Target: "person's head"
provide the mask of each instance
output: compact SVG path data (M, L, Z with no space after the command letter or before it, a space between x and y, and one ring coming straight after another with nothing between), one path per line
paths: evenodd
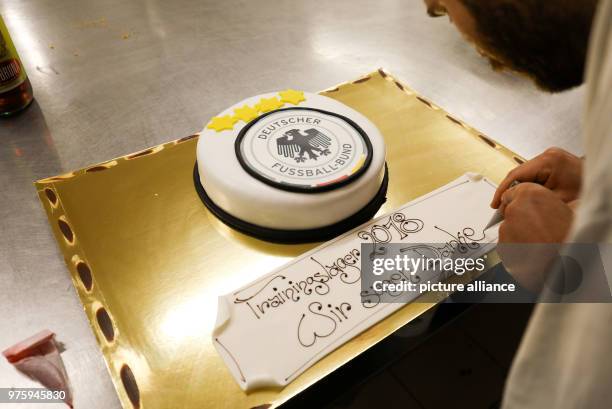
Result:
M540 88L554 92L565 90L579 85L583 82L589 38L597 0L425 0L429 15L433 16L448 15L451 20L467 39L475 44L479 51L488 58L496 69L507 68L530 76Z

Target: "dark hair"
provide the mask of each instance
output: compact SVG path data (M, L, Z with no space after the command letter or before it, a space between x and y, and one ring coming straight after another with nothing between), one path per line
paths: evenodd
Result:
M493 53L492 58L508 68L531 75L540 87L552 91L561 91L582 84L584 76L588 45L593 18L598 0L461 0L476 21L476 29L487 52Z

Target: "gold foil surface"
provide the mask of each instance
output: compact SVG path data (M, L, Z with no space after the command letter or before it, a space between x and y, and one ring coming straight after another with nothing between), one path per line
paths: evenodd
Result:
M247 394L237 385L213 346L211 336L216 317L217 298L267 273L315 245L282 245L266 243L241 234L225 226L207 211L194 191L192 175L197 134L83 169L36 182L37 190L83 306L104 357L121 402L124 408L164 409L179 408L252 408L262 405L279 406L432 307L432 303L412 303L375 325L316 363L284 389L263 389ZM321 92L361 112L377 125L385 138L390 179L387 202L378 213L383 214L458 177L467 171L478 172L498 182L522 159L420 96L381 69L361 78Z

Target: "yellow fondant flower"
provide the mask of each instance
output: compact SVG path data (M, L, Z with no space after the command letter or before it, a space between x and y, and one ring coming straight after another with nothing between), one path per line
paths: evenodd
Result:
M207 126L208 129L212 129L218 132L225 130L232 130L234 125L237 119L230 115L226 115L221 117L213 117L210 122Z
M285 104L284 103L280 101L275 97L271 98L262 98L255 106L259 111L263 113L272 111L281 107Z
M241 120L247 123L254 119L258 117L259 113L260 112L256 109L247 105L242 106L244 107L234 109L234 114L235 112L234 118Z
M304 93L305 92L296 90L290 89L287 90L279 92L280 98L281 96L281 101L284 102L290 103L295 105L299 104L299 102L305 101Z

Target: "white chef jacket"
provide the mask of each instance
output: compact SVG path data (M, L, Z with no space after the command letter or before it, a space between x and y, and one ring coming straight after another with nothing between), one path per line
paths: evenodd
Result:
M581 303L547 304L543 303L536 306L514 361L506 386L502 407L506 409L579 409L612 408L612 304L591 304ZM612 242L612 0L600 0L590 42L586 77L587 87L583 133L585 156L583 186L575 220L568 241L576 243L600 243L604 258L604 269L612 269L610 250L606 246Z

